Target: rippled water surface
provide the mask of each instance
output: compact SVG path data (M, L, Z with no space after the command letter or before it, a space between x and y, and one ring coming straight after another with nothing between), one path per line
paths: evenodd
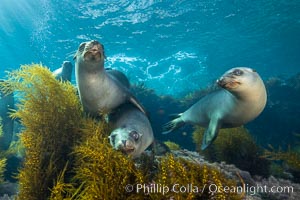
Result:
M169 94L180 96L199 88L203 88L214 81L229 68L237 66L246 66L254 68L265 78L273 76L290 76L300 71L300 1L272 0L257 1L243 0L230 0L226 1L218 0L167 0L163 1L149 0L137 0L133 1L125 0L79 0L75 1L41 0L1 0L0 7L0 54L1 66L0 77L4 77L4 71L17 68L22 64L41 63L52 69L58 68L64 60L71 60L79 44L84 41L94 39L98 40L104 44L107 56L106 67L118 68L126 73L132 82L143 83L147 86L154 89L160 94Z

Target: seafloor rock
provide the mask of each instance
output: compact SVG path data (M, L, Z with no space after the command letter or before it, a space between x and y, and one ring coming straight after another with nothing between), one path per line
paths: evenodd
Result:
M7 181L6 181L0 184L0 195L5 195L3 197L6 195L7 196L12 196L16 194L17 194L18 190L18 183L14 183ZM0 196L0 200L3 198Z
M1 195L0 200L13 200L17 197L13 196L10 196L7 194L6 194L2 196Z
M7 181L0 184L0 200L15 200L16 198L16 197L18 190L18 183L14 183Z
M271 175L269 178L263 178L258 176L252 177L249 172L241 170L231 164L226 164L225 162L217 163L210 163L204 159L204 157L200 155L196 152L185 150L171 151L177 157L181 157L200 164L204 164L218 168L222 172L224 173L227 178L235 180L238 184L238 186L244 186L243 191L245 191L245 200L258 200L262 199L275 200L298 200L300 196L300 184L294 183L289 180L281 179L277 179Z

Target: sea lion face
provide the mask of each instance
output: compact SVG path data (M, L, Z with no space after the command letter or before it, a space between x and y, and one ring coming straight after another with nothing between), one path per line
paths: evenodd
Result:
M113 147L114 149L119 150L126 154L131 155L134 157L138 155L140 155L139 154L141 150L141 146L142 134L141 134L136 131L129 128L123 127L125 128L119 128L114 130L109 137L110 141L110 143ZM144 150L143 148L142 151Z
M80 57L86 62L104 62L105 56L104 50L104 46L102 44L95 40L91 40L93 41L85 42L81 43L74 57L74 59L78 59Z
M220 79L217 80L217 84L221 87L225 89L233 92L236 91L236 92L245 90L247 87L247 89L252 86L250 85L255 82L258 77L259 77L255 70L254 70L250 68L243 67L239 67L237 68L233 68L229 70L222 75Z

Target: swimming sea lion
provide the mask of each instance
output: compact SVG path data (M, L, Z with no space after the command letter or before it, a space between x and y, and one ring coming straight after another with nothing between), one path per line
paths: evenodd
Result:
M111 123L113 128L111 135L109 136L110 142L114 149L119 150L133 157L137 157L151 144L152 144L154 139L153 132L151 125L146 115L134 106L130 104L125 104L120 107L118 111L113 114L114 116L110 118Z
M64 81L70 81L71 83L71 79L73 67L72 63L68 61L64 61L61 67L55 70L53 73L56 78L56 79Z
M81 43L74 57L76 59L75 70L75 75L79 94L84 110L89 113L93 116L98 116L100 112L104 114L111 112L111 111L127 101L130 102L143 112L146 113L144 109L136 99L124 85L120 84L120 81L117 81L108 74L104 68L104 61L105 57L104 48L98 41L92 40L92 41Z
M14 109L14 97L13 93L6 95L0 91L0 113L2 128L3 135L0 138L0 150L6 150L8 149L13 138L14 121L9 115L10 109ZM3 82L5 80L0 80L0 82Z
M205 96L183 113L179 114L177 118L164 125L164 133L168 133L181 126L187 123L203 126L207 128L204 134L202 145L202 150L208 147L216 137L220 128L228 128L241 126L257 117L263 110L266 104L267 96L265 86L262 80L256 71L252 69L243 67L229 69L217 82L221 89Z

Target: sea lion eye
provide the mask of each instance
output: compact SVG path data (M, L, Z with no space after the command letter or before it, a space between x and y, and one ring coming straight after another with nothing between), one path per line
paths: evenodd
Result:
M241 70L237 69L233 71L233 74L237 76L239 76L243 75L244 72Z
M136 142L138 140L140 136L139 135L136 131L132 131L131 130L130 135Z

